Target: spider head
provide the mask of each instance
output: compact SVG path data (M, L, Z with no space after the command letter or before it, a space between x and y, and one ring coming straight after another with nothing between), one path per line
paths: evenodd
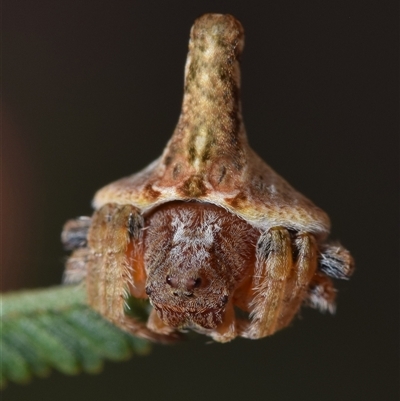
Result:
M244 276L247 267L254 262L255 245L258 232L241 219L215 205L197 202L173 202L163 205L146 220L147 227L144 233L144 263L146 271L146 292L160 319L168 326L175 328L191 328L197 331L215 330L224 320L228 302L232 301L234 291Z
M153 306L164 323L174 328L215 329L223 320L225 307L229 299L231 285L228 280L224 279L223 269L210 267L213 261L206 261L200 266L187 262L182 266L167 263L148 276L146 291Z

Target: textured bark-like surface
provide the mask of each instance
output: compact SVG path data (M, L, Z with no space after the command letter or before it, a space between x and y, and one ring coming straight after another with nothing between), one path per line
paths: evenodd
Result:
M244 32L241 24L230 15L207 14L196 21L191 31L188 56L185 69L185 81L182 111L175 131L162 156L141 172L115 182L98 191L93 203L97 209L107 203L131 204L143 211L147 211L162 203L177 200L197 200L213 203L223 207L261 228L267 229L276 226L283 226L294 230L310 232L322 239L329 230L329 220L326 214L293 188L275 172L249 147L241 113L240 96L240 69L239 64L244 42Z

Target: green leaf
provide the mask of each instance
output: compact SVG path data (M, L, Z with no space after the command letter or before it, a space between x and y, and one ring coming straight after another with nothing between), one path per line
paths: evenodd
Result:
M33 375L42 377L48 375L52 368L67 374L76 374L80 372L96 373L100 371L106 359L115 361L127 359L134 354L143 354L149 350L149 342L132 336L111 324L86 305L86 299L85 288L80 285L75 286L62 286L45 289L2 294L0 316L1 325L0 348L1 355L0 372L0 387L5 386L8 380L20 383L28 382ZM131 309L130 313L137 317L142 318L147 315L147 305L142 302L137 302L130 300Z

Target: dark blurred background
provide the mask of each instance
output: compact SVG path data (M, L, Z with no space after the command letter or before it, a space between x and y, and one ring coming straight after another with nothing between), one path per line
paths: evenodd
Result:
M396 91L397 61L393 46L396 32L391 23L397 13L386 8L385 2L355 1L281 1L269 2L241 1L55 1L3 0L2 35L3 122L2 143L2 291L57 285L61 279L65 255L59 241L62 224L71 217L91 214L90 201L95 191L103 185L141 169L160 154L177 121L182 96L183 74L189 31L194 19L205 12L231 13L241 21L247 34L242 66L243 110L250 142L260 155L293 185L330 214L333 223L332 238L340 240L354 255L358 269L350 282L338 283L338 308L336 316L323 315L305 308L290 328L260 341L238 340L225 345L209 344L204 336L174 347L156 346L150 355L119 364L107 363L102 375L70 377L55 373L48 379L36 379L28 386L10 385L2 395L4 400L101 400L122 399L157 400L395 400L398 393L398 228L397 127L393 118L397 109Z

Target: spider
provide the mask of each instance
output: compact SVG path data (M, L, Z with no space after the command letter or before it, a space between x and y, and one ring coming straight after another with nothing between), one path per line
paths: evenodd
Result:
M227 342L238 336L255 339L270 335L291 323L303 304L325 311L334 312L335 289L331 278L348 279L354 270L351 254L340 245L326 242L330 223L326 214L293 188L267 165L249 146L242 118L239 96L240 80L239 60L243 49L244 35L242 25L231 15L206 14L195 21L191 31L188 56L186 64L183 106L177 126L161 157L140 172L101 188L95 195L93 216L67 221L61 238L67 248L74 251L66 264L65 283L84 281L89 304L107 319L130 333L156 341L165 342L174 341L182 329L190 329L207 335L219 342ZM140 322L125 314L124 305L129 296L150 300L152 310L146 323Z

